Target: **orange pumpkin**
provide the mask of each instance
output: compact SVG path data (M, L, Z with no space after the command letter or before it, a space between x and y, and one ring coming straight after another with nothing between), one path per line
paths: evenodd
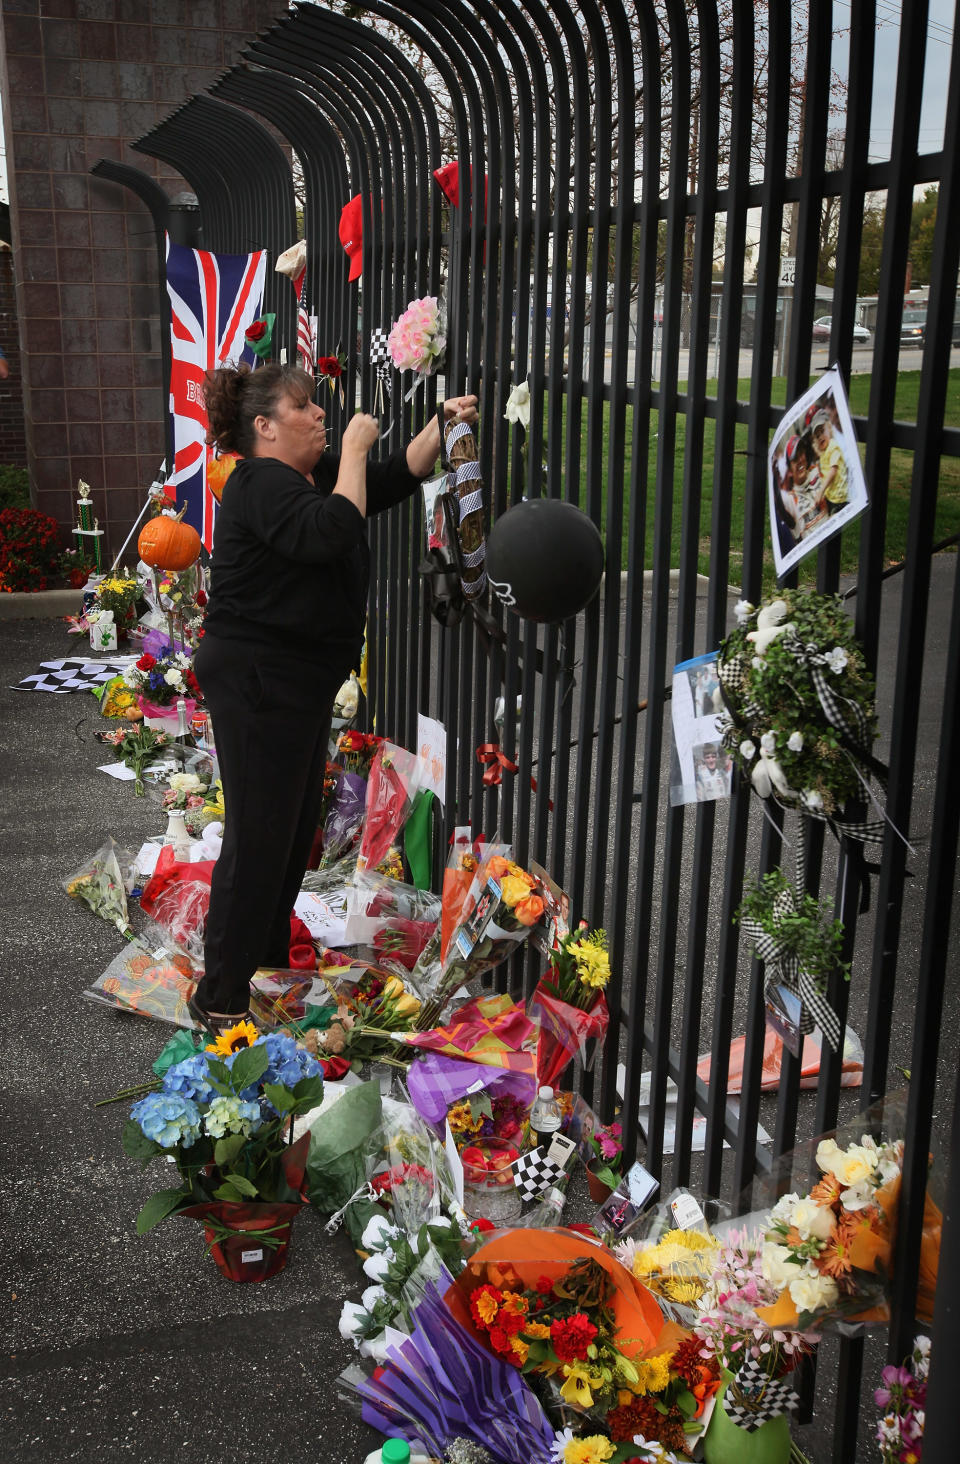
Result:
M138 540L138 550L141 560L150 567L176 571L186 569L198 559L202 547L200 536L194 528L179 519L160 514L149 521L141 531Z

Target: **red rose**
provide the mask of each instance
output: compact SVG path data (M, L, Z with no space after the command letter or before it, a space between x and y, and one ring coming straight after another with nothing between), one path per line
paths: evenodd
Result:
M263 338L267 331L267 323L263 320L256 320L247 329L245 333L245 338L252 342L258 341Z
M342 375L342 367L337 357L333 356L319 358L317 365L318 373L326 377L331 377L336 378Z
M144 653L136 663L137 668L143 671L147 672L155 667L157 663L155 658L148 653Z
M206 605L208 601L207 593L203 589L199 589L196 593L195 598L195 602L198 606L202 607Z

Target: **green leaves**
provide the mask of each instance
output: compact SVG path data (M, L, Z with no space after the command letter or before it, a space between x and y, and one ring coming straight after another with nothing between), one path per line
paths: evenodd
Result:
M238 1133L228 1135L216 1141L214 1148L214 1162L220 1170L227 1168L238 1156L248 1141L245 1135Z
M165 1189L157 1192L149 1198L139 1212L136 1222L136 1233L141 1237L168 1216L184 1206L190 1198L189 1190L184 1187L173 1189Z
M269 1063L269 1054L265 1044L260 1044L255 1046L241 1049L235 1057L229 1073L229 1079L233 1091L238 1093L245 1088L254 1084L262 1077Z
M257 1186L244 1176L233 1172L224 1182L213 1191L214 1198L218 1200L239 1203L245 1200L257 1198L259 1191Z
M159 1144L145 1136L137 1123L132 1119L127 1119L122 1132L122 1145L124 1153L129 1157L141 1160L145 1163L157 1155L165 1152Z

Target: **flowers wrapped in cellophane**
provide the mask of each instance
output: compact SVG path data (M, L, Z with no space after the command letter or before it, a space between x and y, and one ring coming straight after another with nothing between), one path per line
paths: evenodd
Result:
M75 872L61 882L70 898L87 905L93 912L117 927L121 934L132 937L127 908L125 878L133 862L133 856L128 852L117 848L112 838L108 838L105 844L85 860Z
M370 1378L356 1365L340 1376L341 1388L363 1400L362 1416L367 1423L439 1458L454 1440L471 1440L501 1464L551 1464L555 1431L540 1402L517 1371L481 1345L471 1332L456 1320L442 1299L452 1279L448 1274L435 1283L429 1283L411 1319L410 1336L387 1347L380 1366Z
M450 1214L450 1206L456 1203L455 1189L442 1145L410 1104L384 1099L382 1122L365 1147L365 1164L370 1196L383 1206L395 1228L401 1233L416 1233L420 1227ZM376 1273L381 1267L373 1266L366 1270L372 1281L380 1279Z
M357 869L348 899L344 944L372 947L376 959L391 958L410 972L437 926L441 904L439 896L368 869Z
M504 854L487 846L466 898L462 905L460 922L454 931L436 985L424 1002L417 1025L424 1031L435 1026L452 996L472 979L509 958L528 937L544 913L544 902L538 891L538 881ZM416 967L413 978L416 983L418 973Z
M641 1218L624 1241L614 1251L636 1278L655 1294L664 1313L683 1326L692 1327L697 1319L699 1303L709 1288L720 1247L696 1201L685 1190L674 1190L663 1202Z
M762 1273L778 1295L774 1304L757 1307L758 1315L768 1327L815 1333L829 1330L852 1334L871 1323L886 1323L904 1156L905 1115L900 1100L887 1100L833 1135L801 1147L785 1159L797 1188L781 1194L773 1205L740 1221L755 1230ZM942 1219L928 1182L924 1211L916 1311L922 1319L932 1318Z
M446 1294L447 1305L497 1356L526 1374L557 1428L557 1458L628 1458L615 1448L638 1437L685 1452L688 1441L698 1433L705 1403L720 1384L719 1371L698 1356L699 1343L688 1333L663 1317L656 1300L607 1249L565 1228L508 1230L492 1237L469 1260L458 1281ZM567 1448L575 1439L599 1441L595 1455ZM572 1418L575 1423L565 1433L561 1427Z
M352 962L335 969L338 974L334 978L327 967L321 978L336 1003L335 1011L325 1031L319 1035L319 1056L343 1056L354 1066L366 1061L387 1061L399 1066L409 1061L409 1049L403 1046L400 1037L413 1029L420 1010L420 1001L395 973L364 963Z
M370 767L383 738L351 729L341 732L337 744L338 764L328 764L324 793L326 812L323 822L322 854L320 867L325 869L351 854L355 857L362 831L366 804L367 783Z
M531 1014L540 1021L541 1031L538 1052L538 1078L541 1084L555 1085L571 1060L578 1055L585 1069L589 1069L608 1028L609 1014L604 992L611 973L604 930L589 931L584 921L577 930L567 932L549 955L549 969L536 988L531 1001Z
M358 870L380 871L394 878L402 878L403 867L399 849L401 831L412 809L420 778L420 763L416 753L384 741L377 750L372 762L367 780L366 803L357 861Z

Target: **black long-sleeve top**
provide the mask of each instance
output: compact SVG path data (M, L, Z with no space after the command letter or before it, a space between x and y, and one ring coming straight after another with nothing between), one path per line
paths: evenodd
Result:
M359 665L367 607L370 558L364 517L346 496L334 493L340 457L325 454L313 469L314 484L290 466L268 456L241 460L226 482L216 524L211 573L211 597L205 620L205 631L218 638L262 645L301 656L313 664L342 665L344 675ZM403 450L380 463L368 462L366 475L368 517L393 506L415 493L421 480L411 473Z

